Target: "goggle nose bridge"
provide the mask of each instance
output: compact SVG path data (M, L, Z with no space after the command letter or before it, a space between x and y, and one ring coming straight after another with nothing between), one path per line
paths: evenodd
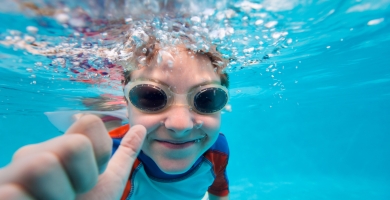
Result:
M169 102L169 106L178 106L189 107L187 108L192 109L193 106L191 104L189 95L191 92L190 93L182 94L175 93L171 91L167 95L170 100Z

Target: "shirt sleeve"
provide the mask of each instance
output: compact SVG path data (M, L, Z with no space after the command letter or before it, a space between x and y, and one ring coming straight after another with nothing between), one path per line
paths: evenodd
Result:
M211 186L209 187L208 192L216 196L227 196L229 193L229 184L228 177L226 171L227 163L228 165L229 151L226 139L224 135L220 134L219 138L217 140L216 144L214 144L206 154L206 158L213 164L213 168L215 176L215 179Z

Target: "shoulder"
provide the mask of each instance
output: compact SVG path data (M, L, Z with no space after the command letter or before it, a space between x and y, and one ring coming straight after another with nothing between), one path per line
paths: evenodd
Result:
M217 140L210 148L206 153L210 151L213 152L221 153L222 154L229 155L229 149L227 140L224 134L220 133L217 139Z
M227 165L229 157L229 150L226 138L223 134L220 134L217 140L210 149L205 152L204 156L205 158L213 167L215 174L217 174L220 172L224 171Z
M124 136L128 131L130 129L130 125L128 124L126 124L110 131L109 132L110 137L111 137L113 142L112 151L112 155L113 155L119 146L121 141Z
M110 137L114 139L119 139L123 138L123 136L127 133L130 128L130 125L128 124L121 126L110 131L109 132Z

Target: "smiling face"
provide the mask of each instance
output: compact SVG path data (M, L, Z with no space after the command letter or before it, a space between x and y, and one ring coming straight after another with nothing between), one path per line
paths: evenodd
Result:
M128 105L129 121L130 125L140 124L146 127L147 131L147 135L141 150L154 161L163 172L170 174L177 174L186 172L204 152L214 144L218 137L221 117L219 112L213 114L203 115L189 109L189 106L183 106L186 102L182 98L178 98L181 105L173 105L161 112L152 114L143 112L136 108L130 102ZM180 50L173 54L172 49L166 51L160 51L162 60L157 61L157 58L152 59L148 67L143 67L131 73L131 80L142 79L152 79L170 86L178 96L186 94L194 87L208 83L220 83L219 75L215 72L210 60L207 56L199 54L195 54L191 51L186 50L182 48L176 48Z

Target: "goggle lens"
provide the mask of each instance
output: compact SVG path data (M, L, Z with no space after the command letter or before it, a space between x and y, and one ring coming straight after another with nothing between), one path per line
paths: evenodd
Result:
M155 84L141 83L129 88L128 97L130 102L137 108L145 112L151 113L158 112L164 109L169 106L172 102L172 97L168 98L169 92L161 88ZM194 110L200 113L209 114L217 112L223 109L229 99L227 91L217 86L213 86L208 87L201 89L194 93L189 93L187 97L191 108L192 106Z
M226 105L228 98L228 96L226 92L220 88L214 88L210 87L212 88L207 88L202 90L195 95L194 98L194 105L195 109L202 113L213 113L218 111L222 109Z
M164 108L167 104L167 96L165 92L161 89L155 86L147 84L141 84L132 88L129 93L129 99L134 106L141 110L149 112L153 112L158 111Z

